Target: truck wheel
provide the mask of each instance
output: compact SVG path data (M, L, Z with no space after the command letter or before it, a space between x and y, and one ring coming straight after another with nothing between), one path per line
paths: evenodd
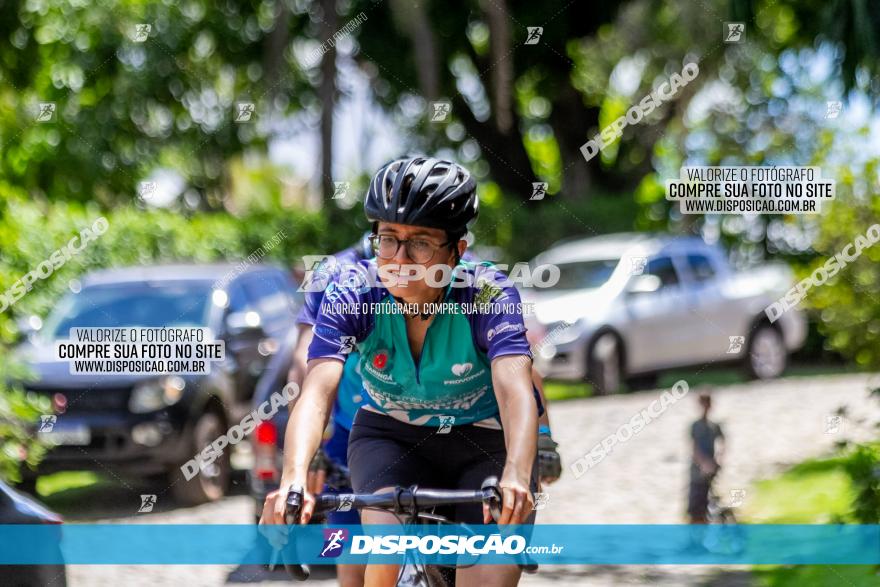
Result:
M787 363L788 355L782 335L779 330L768 324L761 324L751 336L745 358L745 368L748 375L753 378L760 379L771 379L779 377L785 370Z
M180 503L186 505L196 505L221 499L225 495L228 488L231 474L231 468L229 452L231 447L227 446L221 455L210 464L197 470L197 474L188 481L178 466L169 474L174 497ZM220 436L226 433L220 416L212 412L206 412L197 421L193 428L192 439L192 450L191 455L196 455Z
M623 378L621 363L620 345L616 336L611 333L605 333L598 338L590 348L587 379L592 385L596 395L610 395L618 392Z

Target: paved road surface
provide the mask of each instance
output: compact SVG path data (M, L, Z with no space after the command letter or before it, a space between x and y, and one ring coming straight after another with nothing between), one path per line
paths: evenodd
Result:
M746 504L752 484L804 459L828 453L843 436L856 441L871 438L873 422L880 421L880 407L866 396L869 386L880 387L880 375L845 375L787 379L766 383L749 383L717 388L714 397L714 417L723 424L728 440L726 466L718 483L719 495L727 496L732 489L746 489ZM550 500L538 519L544 523L678 523L683 521L689 456L687 429L698 413L694 397L684 397L627 442L616 446L612 453L578 480L569 468L560 481L549 488ZM531 586L596 585L751 585L746 568L629 566L581 566L573 567L544 567L536 576L526 576L521 584ZM69 583L75 587L163 585L216 586L231 583L281 584L288 581L283 572L270 575L259 568L224 566L81 566L69 568ZM562 402L550 407L554 433L561 446L563 462L569 465L659 396L658 390L627 395ZM238 523L250 520L252 505L245 495L235 495L215 504L135 516L117 514L112 522L171 523ZM845 405L851 415L838 433L826 433L826 418ZM330 579L309 582L315 586L336 584Z

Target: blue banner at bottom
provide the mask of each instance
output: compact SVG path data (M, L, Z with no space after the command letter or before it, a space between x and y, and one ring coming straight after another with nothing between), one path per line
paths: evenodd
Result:
M416 556L418 561L429 564L705 564L880 564L880 525L547 525L525 526L398 525L368 526L264 526L232 525L71 524L62 526L0 525L0 564L279 564L398 563Z

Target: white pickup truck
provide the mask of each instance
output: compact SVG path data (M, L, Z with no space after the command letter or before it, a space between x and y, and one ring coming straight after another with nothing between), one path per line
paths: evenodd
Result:
M787 266L774 264L740 273L732 270L722 249L696 238L631 234L620 234L562 242L536 257L533 264L554 264L560 268L560 280L549 289L524 289L523 300L535 303L533 315L527 320L537 368L547 378L590 381L596 393L615 393L625 380L633 387L652 386L662 370L692 366L700 368L718 363L740 362L752 377L775 378L785 370L789 354L802 346L807 332L805 316L793 308L771 323L764 310L793 286L793 275Z

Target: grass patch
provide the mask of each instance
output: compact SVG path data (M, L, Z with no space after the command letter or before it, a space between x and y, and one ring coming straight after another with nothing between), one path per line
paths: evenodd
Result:
M573 399L584 398L593 396L590 384L583 382L544 381L544 391L548 401L552 402Z
M855 488L843 468L847 458L846 454L829 458L810 460L795 466L778 477L757 483L740 516L749 523L784 524L841 523L857 523L852 514L852 507L855 496ZM765 587L823 587L827 585L842 585L856 587L880 585L880 577L875 566L841 565L769 566L755 566L752 570L755 584Z
M855 565L814 565L812 566L797 566L778 568L757 567L752 570L756 584L765 587L823 587L831 585L850 587L876 587L880 582L880 577L874 567Z
M827 523L854 523L851 513L855 492L849 476L843 471L839 463L833 461L825 462L816 460L803 468L797 467L774 479L759 482L755 488L755 495L747 501L742 514L752 523L776 524Z
M91 487L103 482L103 479L96 473L89 471L66 471L48 475L40 476L37 481L37 491L39 495L46 498L50 498L66 491L74 490Z

